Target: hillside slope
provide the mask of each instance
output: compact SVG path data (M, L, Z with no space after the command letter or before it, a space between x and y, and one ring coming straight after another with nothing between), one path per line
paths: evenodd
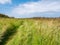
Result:
M52 19L48 18L41 18L37 19L39 18L35 19L37 18L31 19L16 19L10 18L12 19L8 18L0 18L0 45L60 45L60 18L53 19L52 17Z
M6 15L2 14L0 14L0 19L2 17L6 18L10 18Z

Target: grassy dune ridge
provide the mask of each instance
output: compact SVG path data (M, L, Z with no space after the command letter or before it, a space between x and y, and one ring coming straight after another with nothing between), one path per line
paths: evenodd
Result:
M0 18L0 45L60 45L60 18L50 18L52 19L48 18L36 18L26 19L22 19L8 18Z

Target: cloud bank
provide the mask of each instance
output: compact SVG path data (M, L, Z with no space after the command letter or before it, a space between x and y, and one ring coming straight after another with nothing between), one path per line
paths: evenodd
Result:
M40 0L42 1L34 2L30 2L22 4L17 5L19 6L14 7L13 11L12 9L12 14L15 15L24 16L29 17L27 16L37 16L37 12L38 14L43 13L40 15L44 15L45 13L49 15L50 15L50 13L53 14L54 12L57 13L55 12L60 12L60 1L58 0ZM35 14L36 12L36 15ZM53 13L52 13L52 12L53 12Z

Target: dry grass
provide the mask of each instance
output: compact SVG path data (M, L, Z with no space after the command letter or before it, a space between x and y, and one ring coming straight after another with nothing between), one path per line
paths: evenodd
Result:
M5 36L5 38L9 37L10 39L9 40L4 40L4 41L7 41L3 44L0 42L1 45L60 45L60 19L59 18L53 19L52 17L50 20L49 18L40 18L39 19L38 18L36 19L35 17L34 19L13 19L13 18L0 18L0 37L1 37L0 40L3 42L3 40L1 38L3 38L1 37L3 34L7 34L3 32L6 32L6 30L9 36L7 36L7 37ZM9 31L10 33L8 33L7 28L8 28L8 30L14 31L13 30L16 30L16 31L14 35L13 34L11 36L10 33L13 33ZM17 28L14 28L14 27L17 27ZM8 28L9 26L10 28ZM11 26L14 25L14 26ZM11 28L13 28L11 29ZM3 39L4 39L4 38Z

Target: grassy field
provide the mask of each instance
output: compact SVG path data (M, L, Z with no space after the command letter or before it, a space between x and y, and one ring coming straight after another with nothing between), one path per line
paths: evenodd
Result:
M7 18L0 18L0 45L60 45L60 18L56 19L51 18L53 19L43 18L38 19L40 18L36 19L37 18L33 19L21 19Z

